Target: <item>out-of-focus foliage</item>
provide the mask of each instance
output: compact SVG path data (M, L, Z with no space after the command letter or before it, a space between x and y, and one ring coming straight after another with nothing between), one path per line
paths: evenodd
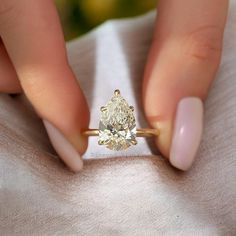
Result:
M62 25L66 40L68 40L81 35L87 32L91 29L108 19L115 18L120 18L134 16L144 13L156 7L157 0L55 0L58 9L61 20Z

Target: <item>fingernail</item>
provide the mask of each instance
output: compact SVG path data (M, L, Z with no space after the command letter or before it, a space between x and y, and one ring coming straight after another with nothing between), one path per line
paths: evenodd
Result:
M77 151L72 145L58 129L48 121L47 120L43 120L43 122L47 131L50 140L53 146L57 153L60 157L71 170L76 172L81 170L83 166L83 163L82 159Z
M171 147L170 152L170 161L172 165L179 169L184 170L188 170L191 166L195 158L196 153L200 143L203 127L203 103L200 98L194 97L187 97L182 99L181 99L177 107L174 129Z

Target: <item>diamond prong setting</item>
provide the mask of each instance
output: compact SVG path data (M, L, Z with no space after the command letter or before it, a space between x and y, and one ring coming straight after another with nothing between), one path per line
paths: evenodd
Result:
M118 96L119 94L120 96L120 91L121 90L117 89L114 91L114 95Z
M134 145L137 145L137 140L133 140L130 142Z
M106 111L106 107L104 106L103 105L100 109L101 112L105 112Z
M101 114L99 126L99 142L98 140L99 145L104 145L108 148L112 150L124 150L131 146L137 144L136 135L136 124L134 114L134 107L128 105L127 101L122 97L120 91L117 89L112 97L105 106L100 107Z
M134 111L134 107L132 106L130 106L130 108L133 112Z

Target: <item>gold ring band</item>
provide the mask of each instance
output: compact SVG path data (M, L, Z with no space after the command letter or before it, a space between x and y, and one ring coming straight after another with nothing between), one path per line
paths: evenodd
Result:
M158 136L160 133L158 129L144 128L140 129L137 129L136 132L136 136L139 137L147 137ZM90 129L83 131L83 135L88 136L99 136L99 129Z

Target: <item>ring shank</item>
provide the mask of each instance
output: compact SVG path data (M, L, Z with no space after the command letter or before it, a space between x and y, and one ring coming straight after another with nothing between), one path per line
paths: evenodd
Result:
M159 134L160 133L158 129L145 128L141 128L136 130L136 136L139 137L147 137L158 136ZM99 130L97 129L88 129L84 131L83 130L83 135L88 136L99 136Z
M97 129L88 129L84 131L83 130L83 135L88 136L98 136L99 134L99 130Z
M158 136L160 132L159 131L158 129L144 128L139 128L141 129L137 129L136 134L137 137L147 137Z

